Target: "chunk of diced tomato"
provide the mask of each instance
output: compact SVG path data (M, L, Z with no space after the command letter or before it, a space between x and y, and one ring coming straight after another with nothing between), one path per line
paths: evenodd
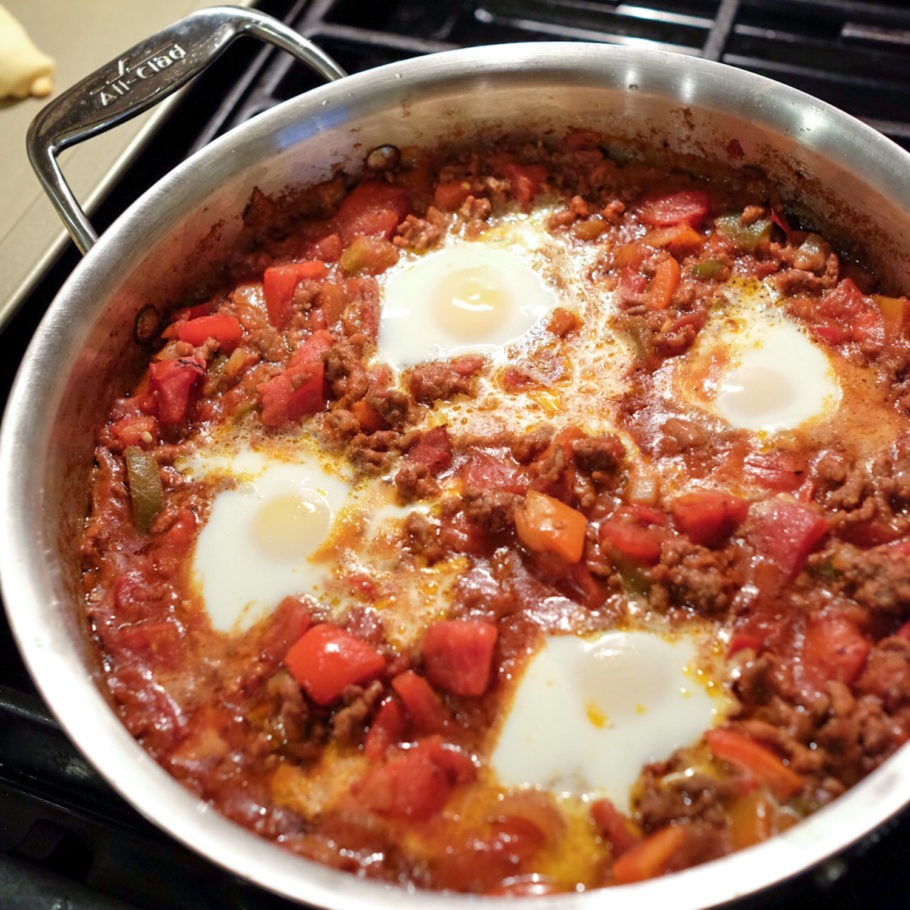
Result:
M768 502L765 508L759 511L753 516L745 536L748 543L756 553L772 564L778 571L785 582L794 579L804 567L809 555L829 529L825 517L813 507L791 500L781 498Z
M497 626L481 620L460 619L438 621L429 627L424 638L421 651L425 673L429 681L438 688L460 695L470 696L483 694L489 686L494 648L497 638Z
M286 327L292 313L292 305L294 292L300 282L306 279L322 279L328 274L328 268L325 263L319 260L299 261L268 267L263 274L263 291L270 322L277 328L282 329Z
M205 360L200 356L196 354L189 356L153 361L149 369L149 387L156 401L158 418L162 424L171 425L181 423L187 418L190 406L205 374Z
M793 796L803 788L804 782L801 776L784 763L782 759L769 749L744 734L729 728L717 727L706 732L705 738L709 747L717 758L748 773L759 783L765 786L777 799L786 800Z
M155 536L148 553L158 572L162 575L172 575L177 572L182 560L196 535L197 525L197 520L194 512L187 508L180 508L167 530Z
M438 768L442 770L453 785L470 782L476 778L477 770L470 756L459 748L451 745L444 744L441 735L435 734L419 742L419 745L425 745L431 752L432 757Z
M493 489L516 493L522 493L526 490L528 481L521 467L509 459L500 458L481 450L472 451L467 460L460 465L457 472L465 486L472 486L481 489Z
M591 150L599 148L601 141L601 136L596 130L580 129L571 129L564 137L563 142L566 148L574 150L581 149L586 149Z
M783 450L769 453L751 452L744 457L743 472L751 479L766 489L781 492L791 492L800 487L805 480L807 471L807 462L803 455Z
M853 340L862 344L872 344L879 346L884 342L885 326L883 314L877 310L867 310L856 316L850 327Z
M303 601L293 596L286 596L280 602L268 621L266 628L261 637L259 646L260 654L270 660L281 660L291 646L300 639L312 623L310 609Z
M353 787L354 796L368 809L381 815L395 819L420 821L428 819L441 810L456 784L471 780L477 774L470 758L455 747L443 745L438 735L420 741L413 747L404 750L386 760L383 764L371 769Z
M328 623L321 623L309 628L290 649L285 657L285 664L291 674L317 704L326 705L340 697L348 686L366 682L379 676L385 668L385 659L375 648L353 634Z
M595 801L591 806L591 817L604 838L609 842L612 848L614 858L618 857L641 842L642 838L632 830L629 819L622 813L618 811L612 802L606 798Z
M809 682L821 689L828 680L835 680L847 684L854 682L865 665L870 646L868 641L854 621L838 610L832 608L822 610L809 616L806 627L802 655L802 670Z
M662 227L681 223L685 223L694 228L699 226L709 211L709 199L704 191L696 189L687 189L667 194L651 196L643 201L639 211L643 222L653 226Z
M158 434L158 422L154 416L145 414L136 414L121 418L111 425L111 429L117 439L124 447L133 445L138 446L147 445L156 439Z
M345 198L333 219L333 225L346 247L358 236L382 236L391 240L397 226L411 210L407 191L398 186L380 181L365 181L358 184Z
M411 669L392 678L392 687L399 696L410 719L419 733L432 733L441 731L452 719L450 712L425 678Z
M318 330L302 343L290 360L286 369L260 385L258 389L262 405L261 419L266 426L275 427L292 420L297 420L306 415L313 414L322 409L325 403L324 384L324 354L335 344L332 336L327 330Z
M602 521L599 530L599 537L601 544L613 549L619 557L654 566L660 558L662 544L667 535L666 520L662 513L650 508L634 505L622 506L612 515Z
M887 327L884 312L879 305L875 296L863 294L851 277L844 277L833 287L826 290L819 299L809 298L795 298L791 304L798 314L809 323L813 334L829 344L838 345L852 341L879 346L883 343Z
M309 259L314 259L321 260L327 263L338 261L344 248L343 243L340 237L337 233L329 233L306 247L304 253Z
M467 553L479 556L488 551L490 544L490 535L486 527L472 520L462 513L458 513L453 516L444 518L440 525L439 535L438 539L442 547L455 553Z
M648 278L640 272L637 266L629 264L622 267L620 275L620 301L622 306L628 306L637 302L646 293L648 285Z
M524 504L515 509L515 528L519 539L533 551L551 551L557 553L569 562L578 562L583 554L587 522L584 514L553 497L535 490L528 490Z
M541 165L524 165L513 162L509 162L502 166L503 175L510 181L512 195L522 208L528 209L539 191L541 184L545 182L549 176L546 168Z
M179 323L177 327L178 338L195 346L201 345L209 338L213 338L218 341L222 350L226 353L232 352L240 342L242 335L242 326L240 322L234 315L222 313L201 316Z
M817 304L816 311L820 316L830 318L841 324L851 325L856 318L866 312L873 311L880 312L879 308L875 303L873 298L863 294L853 280L848 277L841 280L833 287L825 291Z
M364 753L369 760L374 761L382 758L391 746L400 742L407 728L407 719L403 710L395 698L391 696L383 701L371 725L364 742Z
M178 669L182 661L186 660L185 650L187 642L175 620L156 622L147 620L136 624L125 624L117 630L117 648L131 653L134 660L138 658L142 663L152 661L161 669Z
M710 547L716 547L725 542L745 518L750 504L740 497L719 491L701 490L679 496L670 503L670 509L677 527L682 531L695 543Z
M432 428L421 435L417 442L407 451L407 460L413 463L426 465L432 475L436 476L451 466L453 458L453 450L445 424Z
M471 194L471 182L466 179L454 179L441 182L434 188L434 203L437 207L446 211L455 211Z

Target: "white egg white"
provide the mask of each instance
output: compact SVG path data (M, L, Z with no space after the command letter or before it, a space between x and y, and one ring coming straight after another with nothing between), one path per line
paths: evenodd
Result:
M312 454L301 453L296 461L286 461L246 447L232 453L202 454L186 460L180 467L192 475L213 482L220 477L233 479L235 485L216 494L207 520L199 535L193 559L193 577L215 629L227 632L242 632L272 610L287 595L316 593L324 583L327 569L310 558L325 543L340 512L351 503L351 485L348 479L327 467Z
M674 384L684 399L708 410L732 427L768 434L794 429L833 412L841 398L841 390L834 370L825 352L812 341L805 329L776 306L765 285L735 279L724 288L725 300L717 306L689 353L668 366L675 375Z
M727 700L697 672L697 637L685 636L668 639L650 630L610 631L590 640L573 635L550 636L525 669L491 758L498 779L506 786L537 787L565 796L608 797L623 812L629 808L630 791L645 763L669 757L675 749L697 741L704 730L719 722L727 708Z
M549 260L563 244L544 230L539 221L523 220L505 222L471 240L450 234L441 249L404 258L384 275L378 342L378 358L399 369L436 359L445 359L464 353L481 353L496 361L506 360L505 348L526 334L562 301L551 274L555 272Z
M412 511L427 512L428 506L418 503L405 508L395 504L395 486L382 478L365 478L353 484L348 470L317 449L305 436L294 440L274 440L274 450L254 449L245 440L222 446L209 439L199 442L196 454L179 458L176 467L187 475L216 488L209 514L198 536L191 567L192 582L215 630L239 635L270 614L285 596L313 596L330 617L339 618L354 604L365 600L378 610L389 640L404 648L419 639L429 623L444 616L450 607L454 586L465 565L463 556L441 561L430 568L401 560L401 540L404 522Z
M543 423L578 426L592 435L616 431L615 405L628 385L627 373L634 356L628 340L613 331L609 322L616 309L616 294L591 277L604 251L598 243L577 243L569 236L546 228L553 211L545 208L530 214L505 217L472 241L451 233L436 252L408 255L385 274L377 360L391 363L396 368L466 353L482 353L492 366L478 377L475 395L469 399L460 396L434 403L434 422L448 424L450 434L495 438L506 432L526 432ZM470 268L474 257L508 269L503 285L524 275L530 290L510 291L517 305L506 308L529 317L496 337L481 331L468 341L464 336L441 338L434 324L427 288L438 278L437 262L442 272ZM577 329L564 339L547 332L548 316L557 305L577 315ZM537 370L542 382L503 393L502 374L509 368ZM557 379L548 381L546 372L558 363L562 368ZM483 321L467 319L468 327L483 328Z

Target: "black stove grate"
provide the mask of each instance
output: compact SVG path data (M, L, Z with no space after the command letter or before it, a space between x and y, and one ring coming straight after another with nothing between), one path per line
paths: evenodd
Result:
M431 4L402 0L367 5L357 0L320 0L297 3L285 17L298 31L317 42L351 73L416 55L465 46L540 40L581 40L651 47L716 60L771 77L817 96L866 121L903 146L910 148L910 6L902 0L872 3L846 0L689 0L654 2L613 3L590 0L479 0L473 3L439 0ZM234 107L205 131L204 140L266 108L315 86L318 82L286 58L273 56L263 79L248 92L236 92Z
M620 4L595 0L383 0L262 0L256 6L284 20L320 45L350 72L455 47L517 41L582 40L653 47L716 60L761 73L811 93L856 115L910 150L910 7L905 0L648 0ZM291 904L252 886L196 856L154 828L114 794L71 745L47 711L30 682L4 622L0 621L0 906L3 910L145 908L290 910ZM255 114L316 85L318 81L283 54L240 43L197 81L93 218L100 230L166 171L206 142ZM831 903L844 910L903 910L910 905L910 813L905 813L860 854L830 865L780 893L752 902L749 906L787 910L826 910ZM0 402L5 401L16 366L41 315L79 258L71 248L50 270L0 336Z

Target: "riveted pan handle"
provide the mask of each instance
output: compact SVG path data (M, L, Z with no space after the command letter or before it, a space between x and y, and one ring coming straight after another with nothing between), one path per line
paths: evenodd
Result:
M279 21L258 11L229 6L220 6L197 11L128 50L63 93L40 112L30 126L27 138L28 155L32 165L78 248L84 253L96 242L97 235L62 174L56 156L64 149L105 131L143 112L181 87L210 64L239 36L250 35L289 51L328 80L341 78L346 74L332 59L313 44Z

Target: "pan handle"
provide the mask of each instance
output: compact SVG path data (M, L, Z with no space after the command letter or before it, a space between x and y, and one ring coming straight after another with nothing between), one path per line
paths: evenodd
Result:
M56 156L63 150L142 113L187 83L222 53L238 36L250 35L289 51L330 81L347 74L318 47L281 22L259 11L230 6L201 9L136 45L76 84L42 109L29 127L26 144L31 164L79 250L85 254L98 237L60 170Z

